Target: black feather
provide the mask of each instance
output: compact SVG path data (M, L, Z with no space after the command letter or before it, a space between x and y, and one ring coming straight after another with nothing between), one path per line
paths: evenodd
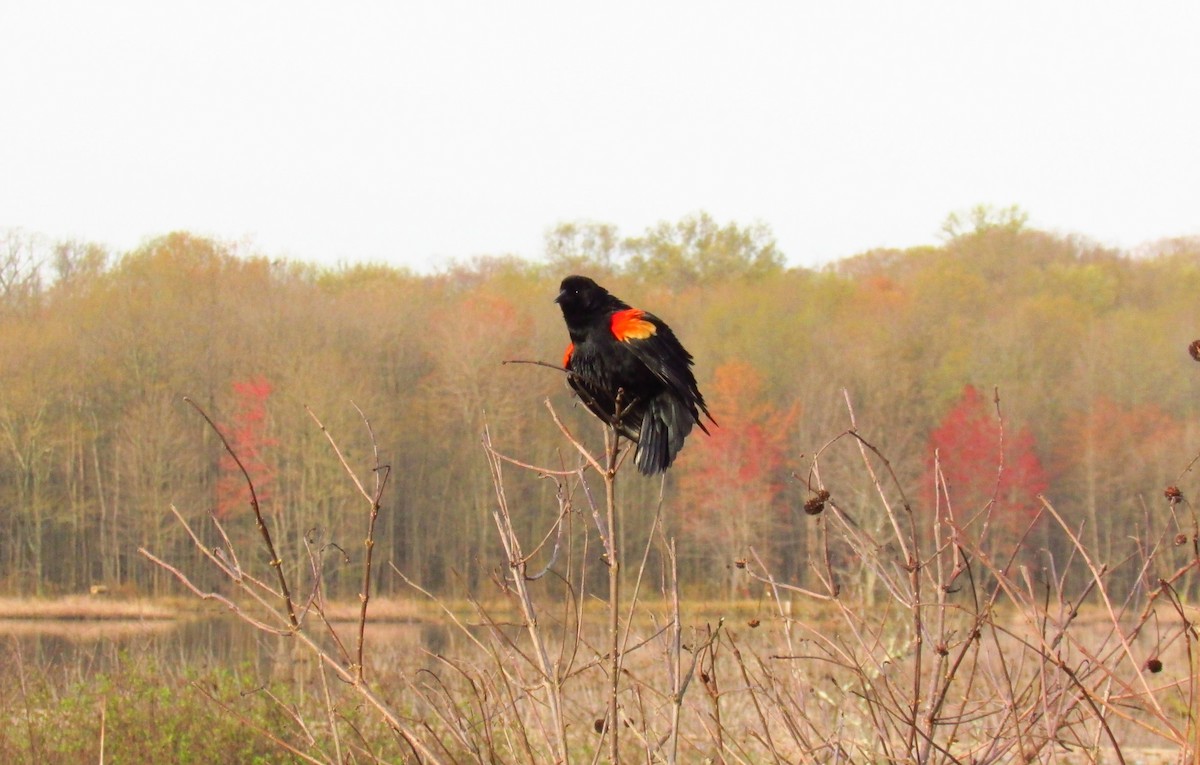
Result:
M649 475L665 471L673 462L694 424L709 432L701 420L701 413L714 423L696 383L689 354L666 323L649 312L626 313L631 307L585 276L570 276L563 280L556 302L560 304L572 343L566 361L570 385L595 415L616 428L621 435L637 442L635 461L640 472ZM617 314L632 318L633 334L621 339L614 332L613 316Z

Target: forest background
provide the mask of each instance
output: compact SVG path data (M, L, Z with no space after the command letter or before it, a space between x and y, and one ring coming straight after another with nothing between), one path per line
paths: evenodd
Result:
M232 536L251 540L256 532L243 480L187 397L213 417L250 470L285 561L301 561L305 539L349 548L362 542L357 496L309 409L364 471L373 465L363 412L393 473L380 515L376 554L433 590L451 597L475 591L501 563L490 512L496 497L480 440L485 426L499 451L538 465L574 467L578 460L543 406L547 398L575 432L599 444L602 430L572 399L561 372L508 360L559 361L568 338L553 299L562 276L582 272L669 322L696 358L697 377L721 428L693 435L663 485L628 472L621 485L622 527L646 528L663 489L666 524L678 539L683 590L701 598L745 595L734 564L752 546L779 577L804 585L814 538L804 510L811 456L850 425L850 403L860 432L884 453L918 512L934 512L934 453L957 512L975 513L993 500L996 545L1028 533L1029 563L1071 557L1031 523L1044 493L1102 559L1124 556L1166 486L1176 483L1200 446L1200 370L1187 355L1200 330L1200 239L1165 240L1135 253L1107 249L1083 238L1031 229L1019 208L980 208L947 218L940 246L867 252L817 269L788 267L767 226L717 222L703 212L629 237L601 222L566 223L548 231L543 258L483 257L429 275L362 263L329 268L259 256L234 243L174 232L121 255L87 242L49 242L19 229L2 232L0 256L0 595L84 593L95 584L126 595L176 595L177 583L135 553L141 545L191 569L197 554L169 511L173 505L189 519L217 513ZM505 487L526 536L549 526L557 506L551 483L529 475ZM872 486L864 475L833 463L821 475L856 522L874 528ZM331 556L327 571L330 597L354 598L361 584L361 562ZM376 594L399 594L404 586L381 565Z

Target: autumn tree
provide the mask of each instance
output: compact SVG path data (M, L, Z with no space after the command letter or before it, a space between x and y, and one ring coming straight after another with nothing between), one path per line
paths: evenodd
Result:
M33 310L41 293L43 284L43 270L47 257L42 237L18 229L0 230L0 313L27 312Z
M220 475L217 486L216 516L223 519L251 510L252 499L257 501L264 515L272 494L275 471L269 450L278 442L270 436L266 405L273 389L271 382L262 376L233 382L234 401L233 412L224 434L237 458L224 451L220 459ZM253 498L243 470L244 469L253 483L254 493Z
M1123 548L1131 529L1130 519L1140 518L1140 503L1171 482L1171 476L1180 469L1176 459L1183 434L1181 424L1154 402L1125 406L1102 394L1066 414L1060 426L1060 437L1050 461L1054 499L1065 507L1079 510L1079 517L1086 518L1083 537L1102 560L1109 559L1119 545Z
M141 592L170 588L130 553L138 541L167 552L175 537L164 525L168 505L195 516L211 512L223 475L220 446L182 399L186 394L232 430L241 404L233 383L270 380L267 466L272 528L283 554L302 549L310 529L345 547L354 488L304 407L318 413L361 472L373 454L355 405L369 416L384 461L395 467L380 518L379 551L422 581L446 590L470 586L494 563L486 512L491 490L478 439L485 420L501 449L533 463L572 466L542 402L548 397L574 433L593 444L603 430L572 398L560 372L500 362L513 357L558 362L568 338L552 298L566 270L594 271L616 295L657 312L683 336L720 427L711 438L695 433L668 479L668 503L680 502L673 485L687 490L683 511L702 558L681 560L686 584L699 581L749 543L764 554L805 528L787 483L775 494L776 478L740 479L741 470L775 463L779 448L793 470L792 451L812 453L850 426L845 401L852 401L858 427L888 456L900 486L935 486L926 457L935 432L956 518L964 522L991 505L991 526L1019 525L1037 485L1083 528L1084 540L1117 557L1144 512L1142 499L1179 475L1200 442L1200 367L1187 356L1187 344L1200 335L1200 303L1182 298L1200 290L1200 250L1194 239L1162 243L1136 256L1029 227L1023 212L988 208L961 214L940 246L873 251L817 269L788 268L766 226L725 223L703 214L654 225L635 237L598 222L566 223L548 232L544 257L534 264L514 256L473 258L424 275L382 264L328 267L262 258L244 246L177 231L114 254L87 242L55 242L18 230L0 234L0 588L8 592L77 591L94 582ZM871 529L874 487L863 479L857 450L842 464L839 444L825 453L820 475L849 514ZM654 517L661 483L632 475L621 487L626 529L645 528ZM988 380L1006 395L1003 473L997 415L977 391L975 407L962 404L964 380ZM330 596L353 595L362 578L354 566L330 559ZM547 481L511 486L514 507L542 507ZM769 419L804 410L782 445ZM235 511L228 519L230 534L246 531ZM741 364L743 388L724 393ZM1048 471L1038 471L1037 455L1048 455ZM723 517L719 503L745 512ZM538 525L532 511L514 522Z
M978 537L1000 551L1011 551L1037 516L1040 504L1038 497L1047 487L1046 475L1036 451L1033 436L1028 428L1005 432L997 413L991 412L977 388L967 384L956 404L949 410L929 436L927 466L923 487L930 506L936 506L942 517L963 529L971 528Z
M542 335L534 315L540 312L545 325L556 319L552 288L544 287L524 268L511 262L493 260L480 263L496 270L488 280L478 281L469 273L453 272L444 286L443 303L429 312L422 330L422 347L433 366L420 383L414 412L426 438L420 452L412 455L424 474L428 499L413 518L417 538L440 540L438 550L406 551L405 558L431 561L430 582L473 585L484 572L479 564L490 543L490 475L478 449L485 426L489 428L498 444L531 454L539 443L540 402L561 378L527 366L504 366L505 360L538 358L537 340ZM542 342L550 347L549 335ZM520 504L519 493L512 498Z
M780 501L783 492L789 433L797 414L796 408L782 410L765 401L761 374L745 362L731 361L717 367L709 394L711 408L721 423L706 436L695 429L679 464L681 505L688 534L703 547L706 572L729 571L724 590L732 598L739 581L731 564L752 545L770 555L779 550L773 541L782 524L784 509Z
M102 245L75 240L58 242L53 248L52 261L55 283L55 287L60 288L72 289L84 284L94 284L103 273L107 265L109 257L108 251Z

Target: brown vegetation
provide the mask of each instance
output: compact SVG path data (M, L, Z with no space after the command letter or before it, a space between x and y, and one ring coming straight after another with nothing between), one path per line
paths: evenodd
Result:
M281 720L261 733L296 756L314 761L617 761L850 761L990 762L1122 756L1130 746L1164 746L1191 758L1200 706L1192 611L1200 544L1194 508L1198 382L1187 350L1200 325L1196 301L1178 299L1200 285L1200 244L1184 240L1138 258L1025 228L1018 216L980 217L936 248L868 253L819 271L785 268L765 233L694 219L624 241L586 225L552 232L546 265L492 258L424 277L376 266L327 271L239 255L223 244L175 233L109 264L93 247L60 247L52 280L15 240L0 286L0 462L0 584L12 594L85 592L96 583L126 594L179 594L179 585L292 646L303 705L280 705ZM561 374L505 359L556 359L566 340L549 300L563 270L590 271L633 300L643 296L689 340L701 381L729 404L713 413L728 432L688 447L662 484L617 471L613 437L568 403ZM421 669L381 665L366 631L377 599L422 598L473 647L468 654L430 653ZM732 596L758 604L751 616L687 617L682 602ZM356 622L336 628L334 603L358 596ZM241 702L196 685L233 717ZM444 599L472 604L467 619Z
M30 598L0 597L0 619L25 620L31 619L50 620L152 620L171 619L180 615L180 609L164 601L153 601L100 598L89 596L68 596L53 598Z
M336 629L325 612L321 552L308 549L305 576L276 589L270 562L257 564L229 541L216 514L210 520L222 543L209 549L181 514L176 515L206 560L229 584L225 593L197 587L195 576L143 549L144 555L203 599L220 603L252 627L287 640L294 648L291 681L309 687L313 704L292 711L295 723L258 732L307 761L521 762L840 761L990 762L1071 760L1119 762L1150 747L1172 747L1178 762L1191 761L1200 697L1195 655L1200 642L1183 597L1200 568L1200 519L1179 491L1164 491L1161 512L1133 531L1138 553L1111 563L1099 562L1072 525L1045 499L1016 540L995 518L1003 509L1004 467L997 469L992 494L980 506L958 507L936 459L937 512L921 513L911 504L888 459L848 418L849 427L820 448L802 478L822 505L809 522L818 541L806 563L815 588L778 578L752 545L732 566L763 598L754 616L689 622L680 609L677 540L665 531L660 506L649 526L631 532L642 552L622 557L612 541L621 533L613 499L621 455L610 431L603 454L590 454L550 409L561 436L585 461L575 469L536 468L501 453L484 438L496 494L492 515L506 562L486 589L506 594L511 603L502 616L477 602L473 627L446 608L444 617L466 650L430 653L419 670L378 658L364 639L370 617L365 587L357 628ZM530 479L554 484L557 509L529 539L516 530L509 490ZM840 487L825 476L854 463L873 493L874 530L854 520L842 505ZM598 553L608 572L607 614L586 608L590 562ZM348 706L366 709L386 729L369 736L339 721ZM1045 537L1061 540L1078 566L1030 545L1031 530L1044 523ZM441 600L393 566L397 578L435 606ZM372 516L380 500L345 466ZM233 716L240 703L197 688ZM370 523L363 551L374 547Z

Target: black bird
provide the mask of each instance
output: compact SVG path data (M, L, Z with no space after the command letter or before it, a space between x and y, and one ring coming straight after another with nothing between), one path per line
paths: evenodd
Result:
M665 471L673 462L694 424L708 434L700 413L715 425L691 370L692 358L667 324L653 314L629 306L589 278L573 274L562 281L556 302L560 305L571 339L563 360L570 384L593 414L636 443L635 461L641 474L651 475Z

